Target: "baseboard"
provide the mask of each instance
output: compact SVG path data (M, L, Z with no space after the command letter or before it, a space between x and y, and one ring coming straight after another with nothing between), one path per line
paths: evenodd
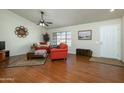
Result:
M77 53L71 52L68 53L71 54L75 54Z

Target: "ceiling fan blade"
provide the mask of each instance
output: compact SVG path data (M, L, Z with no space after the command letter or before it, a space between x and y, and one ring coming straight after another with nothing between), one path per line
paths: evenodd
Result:
M47 26L50 26L45 22L43 23Z
M45 22L48 24L54 24L51 22Z

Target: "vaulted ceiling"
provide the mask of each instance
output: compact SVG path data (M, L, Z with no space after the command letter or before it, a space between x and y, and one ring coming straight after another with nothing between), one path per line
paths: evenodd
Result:
M44 19L47 21L53 22L54 23L47 28L56 28L60 27L69 26L81 24L92 22L106 20L110 19L119 18L123 15L124 11L123 9L116 9L114 10L116 11L112 12L111 13L109 9L10 9L10 11L11 11L35 23L35 24L39 24L38 23L41 18L40 12L43 11L45 12Z

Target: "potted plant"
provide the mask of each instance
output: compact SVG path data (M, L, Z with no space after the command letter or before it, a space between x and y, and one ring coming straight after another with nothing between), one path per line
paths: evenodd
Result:
M49 39L49 34L46 32L47 33L43 34L43 38L44 42L48 42L50 38Z

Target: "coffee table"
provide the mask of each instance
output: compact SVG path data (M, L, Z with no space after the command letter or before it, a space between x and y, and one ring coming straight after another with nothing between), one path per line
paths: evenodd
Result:
M41 58L45 56L41 55L35 55L35 53L33 52L29 52L25 55L27 56L27 60L33 59L36 58ZM43 51L44 51L44 50L43 49ZM47 53L47 52L46 51L46 53Z

